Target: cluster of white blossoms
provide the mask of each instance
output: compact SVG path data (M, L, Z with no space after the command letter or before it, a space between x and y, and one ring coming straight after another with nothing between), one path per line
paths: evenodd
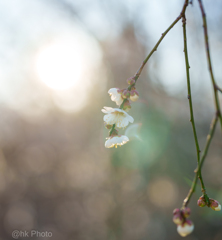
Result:
M110 148L124 145L126 143L130 140L127 136L118 134L118 130L115 128L125 128L129 123L133 123L134 121L133 117L128 114L127 112L131 109L130 100L132 101L136 101L139 97L139 95L135 87L135 80L134 78L130 78L127 82L130 86L126 89L111 88L108 92L111 97L111 100L115 102L119 107L120 108L104 107L101 112L106 113L105 114L103 118L107 129L110 129L109 136L105 142L105 146L106 148Z

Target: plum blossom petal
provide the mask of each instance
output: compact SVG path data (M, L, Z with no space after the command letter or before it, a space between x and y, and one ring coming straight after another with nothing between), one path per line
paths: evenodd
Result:
M102 112L106 114L103 119L107 125L108 124L110 125L117 124L115 125L119 128L123 128L126 127L129 123L129 122L133 123L134 121L133 117L131 116L123 110L121 109L116 108L104 107L104 109L102 109Z
M107 141L105 143L105 147L107 148L111 148L115 146L117 148L118 145L121 146L125 144L129 141L129 138L128 137L123 135L118 135L120 136L116 136L107 138Z
M111 97L111 100L115 102L116 102L117 105L121 105L123 101L122 95L121 92L118 92L119 89L117 88L111 88L108 92Z
M110 107L106 107L107 106L103 107L104 109L100 110L104 113L110 113L115 111L115 108Z

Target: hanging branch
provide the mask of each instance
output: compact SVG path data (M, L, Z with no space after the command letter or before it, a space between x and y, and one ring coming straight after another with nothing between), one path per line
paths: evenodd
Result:
M167 34L174 26L182 17L184 14L189 3L189 0L185 0L182 10L180 14L176 19L167 29L163 34L162 32L162 35L154 47L146 58L143 62L139 69L135 75L135 79L136 81L139 77L145 65L154 52L158 50L157 49L159 45L163 39Z
M205 45L207 57L208 66L210 74L213 87L214 91L214 95L215 107L220 121L221 129L222 131L222 116L221 114L219 101L218 96L218 90L222 92L222 91L217 85L214 76L211 62L210 51L209 46L208 33L207 25L206 16L203 5L202 0L198 0L202 16L203 23L204 35L205 41Z
M196 148L197 156L197 162L199 167L200 161L200 150L197 135L196 130L194 117L193 110L192 100L191 89L190 80L189 67L190 69L189 63L187 46L187 42L186 27L186 21L185 12L182 17L183 31L184 47L185 63L186 67L187 83L188 95L190 111L190 123L191 121L193 131ZM201 183L202 191L205 197L207 202L209 201L204 184L201 172L201 169L199 172L198 178L199 177Z
M144 67L150 58L157 49L163 39L179 20L182 19L184 50L187 82L187 86L190 114L190 120L192 127L196 148L197 160L197 166L192 184L187 196L184 200L181 209L178 208L173 211L173 221L177 226L177 230L180 235L184 237L191 233L195 226L189 218L191 210L187 206L196 188L198 178L199 178L201 185L203 195L198 199L198 206L202 207L207 206L216 211L221 211L221 206L219 202L211 198L207 195L201 172L204 161L207 155L210 144L214 134L217 122L219 119L222 129L222 119L218 97L218 91L222 92L222 89L218 87L215 81L212 69L208 39L206 17L201 0L199 0L200 8L202 13L204 32L207 57L209 69L214 90L214 94L216 111L215 117L213 118L207 138L206 144L200 159L200 151L194 118L192 98L190 79L188 51L187 46L186 23L186 18L185 14L188 4L192 4L193 1L185 0L181 13L162 35L147 57L142 63L135 75L127 80L128 88L124 89L113 88L108 91L112 101L116 102L119 108L104 107L101 112L105 113L104 120L107 129L110 129L109 136L105 143L105 147L109 148L123 145L129 141L128 137L123 135L119 135L116 127L119 128L126 127L129 122L133 123L134 119L124 111L129 111L131 107L129 100L136 101L139 97L138 93L136 90L135 85Z
M187 207L188 204L192 196L192 195L195 191L196 186L199 174L201 173L201 171L203 164L208 152L209 147L215 131L216 126L218 119L218 114L216 114L216 115L213 119L211 125L209 133L207 137L206 144L199 164L196 170L195 171L196 173L190 190L187 196L184 200L183 204L183 208ZM207 200L209 201L209 199ZM207 203L209 204L209 202Z

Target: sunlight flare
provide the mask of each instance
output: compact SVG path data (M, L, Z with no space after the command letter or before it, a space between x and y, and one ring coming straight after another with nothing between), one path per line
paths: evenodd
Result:
M96 82L96 76L101 66L101 62L102 52L96 40L81 30L76 29L75 34L56 38L49 44L42 47L37 54L35 60L35 71L39 80L44 83L44 86L52 90L51 93L54 104L66 111L71 112L80 110L86 103L88 99L88 95L90 90L93 85L92 83Z
M62 90L67 89L74 86L78 84L82 77L84 68L84 58L82 50L78 45L75 45L68 41L60 41L47 46L39 52L36 62L36 67L37 73L41 81L45 83L49 87L55 90Z

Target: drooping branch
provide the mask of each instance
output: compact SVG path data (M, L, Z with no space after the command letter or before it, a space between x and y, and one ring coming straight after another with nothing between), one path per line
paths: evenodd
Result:
M197 157L197 163L199 167L200 161L200 150L197 135L195 124L194 116L193 111L192 97L190 80L189 67L190 69L189 63L187 46L187 42L186 27L186 19L185 12L182 17L183 32L184 46L185 63L186 67L187 85L188 96L190 112L190 121L192 125L193 133L196 147ZM208 200L208 195L207 197L206 191L203 180L202 176L201 171L199 171L198 176L200 180L203 194L205 195L207 200Z
M143 62L142 64L136 73L135 78L136 82L139 77L145 65L149 59L157 49L159 45L163 39L167 34L174 26L182 17L184 14L189 3L189 0L185 0L182 10L180 14L171 25L167 28L165 32L163 33L162 34L160 38L156 44L146 58Z
M206 16L203 5L202 0L198 0L202 16L203 25L204 33L205 45L207 58L208 66L210 74L213 87L214 93L214 98L216 111L218 116L220 120L221 129L222 131L222 118L219 101L218 94L218 90L221 91L221 90L217 85L214 77L211 60L209 44L208 31L207 25Z
M209 147L215 131L216 126L218 119L218 114L216 114L212 121L209 133L207 137L207 138L204 150L203 149L203 154L198 165L197 169L195 171L196 174L195 175L191 188L187 196L184 200L183 204L183 208L187 206L192 196L192 195L195 191L196 186L199 174L200 174L203 164L208 152Z

